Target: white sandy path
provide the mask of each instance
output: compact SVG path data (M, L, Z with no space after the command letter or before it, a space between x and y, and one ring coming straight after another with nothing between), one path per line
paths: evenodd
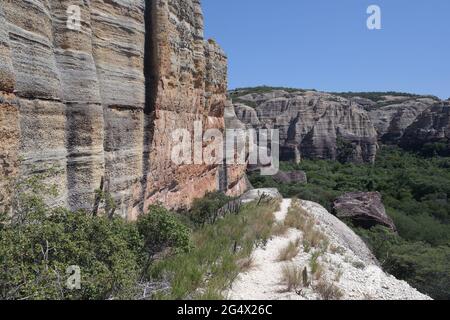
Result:
M301 299L298 295L290 293L282 293L284 286L280 284L281 272L284 263L278 262L277 259L280 250L288 245L290 241L294 241L301 236L301 232L291 229L285 236L279 237L275 237L267 243L266 248L259 248L254 251L253 255L255 267L250 270L246 273L241 274L228 293L227 298L233 300L268 300ZM291 199L284 199L281 204L280 211L275 213L275 217L278 222L283 222L291 205Z

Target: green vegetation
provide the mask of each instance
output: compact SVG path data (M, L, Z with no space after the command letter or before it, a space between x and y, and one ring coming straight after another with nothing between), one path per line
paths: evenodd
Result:
M450 299L450 158L435 157L425 158L391 147L383 147L374 165L365 164L357 165L328 161L304 160L301 164L283 163L282 170L302 170L307 173L309 184L279 184L270 177L262 177L256 174L249 177L254 187L275 187L286 197L295 197L320 203L331 212L334 199L346 192L357 191L381 191L388 214L393 218L398 230L398 234L391 233L387 229L378 226L368 230L354 228L367 242L387 271L399 278L407 281L413 286L437 299ZM300 219L294 219L294 223L303 224Z
M205 224L194 232L192 237L194 246L189 253L177 255L171 258L162 260L153 265L149 273L150 279L167 279L171 284L171 289L155 298L164 299L223 299L222 293L232 282L241 271L249 268L252 264L251 254L256 246L265 245L271 235L274 224L274 214L279 206L279 202L274 200L266 200L259 205L255 202L243 206L238 215L232 214L226 216L213 224Z
M408 93L388 91L389 92L346 92L330 93L332 94L343 97L348 99L350 98L359 97L368 99L378 103L378 102L382 102L383 99L384 101L384 96L390 96L388 95L407 98L409 99L412 98L431 98L437 100L439 100L439 98L435 96L429 95L420 95Z
M191 209L188 215L190 219L194 224L198 226L202 226L206 224L212 224L216 218L215 215L218 210L231 200L231 199L221 192L208 193L203 199L195 199Z
M224 298L220 295L242 270L248 270L254 264L251 255L255 246L265 245L271 235L275 220L273 214L279 206L278 201L266 199L259 204L252 203L239 207L239 212L212 219L217 210L232 199L220 194L210 194L195 203L192 210L181 215L173 213L159 206L151 206L146 215L141 216L136 222L127 222L120 217L83 211L73 212L60 208L52 208L42 200L57 196L56 188L43 186L40 182L52 175L49 169L45 176L38 175L17 184L11 214L0 212L0 299L141 299ZM74 289L67 286L67 280L71 277L74 265L80 272L80 287Z
M437 100L441 100L437 97L432 95L421 95L409 93L388 91L389 92L330 92L330 94L348 99L358 97L365 98L377 103L381 106L383 105L384 97L389 96L404 97L405 99L424 98L429 98ZM239 97L249 94L255 94L268 93L277 90L282 90L291 93L296 92L317 91L314 89L303 89L286 87L258 86L257 87L239 88L229 91L229 96L236 102L241 102L248 104L250 102L240 101ZM250 106L255 107L254 105L250 105Z
M45 204L35 189L32 193L20 193L20 206L14 210L14 215L1 214L0 224L0 299L133 299L139 296L138 284L145 269L157 252L173 253L184 252L190 249L189 232L171 213L161 207L151 207L148 213L135 223L129 223L118 217L99 217L82 211L72 212L60 208L52 209ZM80 267L81 285L80 289L72 290L65 285L68 278L67 269L72 266ZM33 189L34 180L26 183Z

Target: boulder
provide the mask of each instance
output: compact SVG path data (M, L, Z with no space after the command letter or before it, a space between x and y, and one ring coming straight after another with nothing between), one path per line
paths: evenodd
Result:
M276 199L282 199L282 196L276 188L264 188L260 189L254 189L247 192L243 195L242 195L240 199L241 199L242 203L247 203L258 200L264 195L269 198Z
M374 226L379 225L385 226L393 231L397 231L393 221L386 213L385 207L382 202L382 197L380 193L376 192L353 192L345 194L334 201L333 207L333 211L336 216L341 219L349 218L357 225L368 229Z

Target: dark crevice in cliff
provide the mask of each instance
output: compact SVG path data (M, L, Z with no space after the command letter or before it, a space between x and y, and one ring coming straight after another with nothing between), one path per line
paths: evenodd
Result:
M155 1L149 0L145 0L145 31L144 64L145 88L144 124L143 151L143 157L142 192L142 196L140 200L141 211L143 211L146 194L148 176L150 169L150 156L154 130L155 112L155 107L157 95L157 70L155 34Z
M145 32L144 65L145 87L145 104L144 111L147 116L154 113L157 94L157 73L156 48L154 31L155 29L155 17L154 19L155 8L154 1L150 0L145 0Z

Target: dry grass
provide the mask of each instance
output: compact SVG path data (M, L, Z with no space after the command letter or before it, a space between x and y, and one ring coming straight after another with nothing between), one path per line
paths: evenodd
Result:
M300 243L300 239L295 240L297 241L292 241L284 248L280 250L278 257L278 261L290 261L298 255L300 251L299 247Z
M287 227L296 229L300 230L304 230L308 223L309 219L307 211L302 208L299 204L298 201L294 201L289 209L284 223Z
M240 272L247 272L254 268L256 266L255 264L255 260L253 256L248 256L250 257L246 257L237 261L237 264L239 268Z
M321 280L325 272L325 270L323 266L321 265L323 264L318 263L318 264L315 271L313 275L315 280Z
M322 300L338 300L342 299L343 295L343 293L337 286L332 283L329 283L323 280L322 280L314 287L315 291L319 294Z
M325 252L328 248L329 244L329 240L327 236L322 232L313 227L311 228L306 228L304 231L304 242L308 243L310 247L318 249L320 249Z
M329 245L329 240L327 236L320 230L316 226L316 221L309 216L308 212L301 207L299 201L294 201L289 210L287 216L285 220L285 225L290 228L294 228L299 230L303 232L303 245L306 252L310 252L310 248L320 248L324 251L326 251Z
M283 223L277 223L273 226L272 233L275 236L285 236L289 229L289 227Z
M341 278L342 278L343 274L344 273L342 269L338 269L338 270L335 275L335 282L340 282Z
M289 265L284 265L282 269L282 283L286 286L286 290L289 292L297 289L301 287L302 283L302 270L298 267L292 264L287 264Z

